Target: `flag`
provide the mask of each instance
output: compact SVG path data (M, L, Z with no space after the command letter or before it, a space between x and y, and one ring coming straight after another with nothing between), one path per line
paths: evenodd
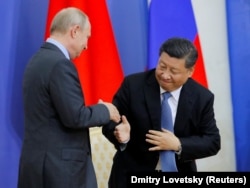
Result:
M108 8L112 23L113 31L114 31L120 57L124 73L126 75L137 72L144 71L147 65L147 43L148 31L147 33L148 25L148 7L147 0L122 0L116 1L110 0L106 0L107 2Z
M196 63L196 68L193 74L193 78L199 82L207 88L207 82L206 75L203 62L203 56L200 44L199 35L197 31L196 24L192 7L191 0L177 0L173 1L167 0L151 0L149 11L149 42L148 47L149 51L148 62L148 69L155 68L158 61L159 53L159 49L162 43L169 38L174 37L181 37L186 38L192 41L195 45L198 51L199 55L198 59Z
M249 64L250 55L249 51L250 47L250 32L249 34L250 26L250 15L249 13L250 5L248 1L231 0L226 2L228 32L230 68L231 74L231 84L233 111L234 127L236 147L236 157L237 171L250 171L250 146L249 148L250 141L249 137L250 129L250 96L249 98L250 89L249 85L250 81L250 77L249 73L250 69L250 62Z
M233 110L231 94L230 75L230 71L228 55L228 50L226 14L225 1L212 0L208 1L192 0L192 5L198 30L199 31L200 43L202 48L204 60L204 67L205 65L209 89L213 92L215 97L214 104L214 111L217 125L220 131L221 139L221 149L217 155L211 157L198 160L199 168L206 171L208 170L215 171L236 171L235 147L232 112Z
M88 49L82 53L80 57L74 60L74 62L77 68L85 99L86 104L89 105L97 103L99 98L110 103L114 94L120 85L123 78L123 72L116 44L108 11L105 0L94 1L92 0L63 0L59 1L55 0L51 0L49 4L48 16L47 23L46 36L48 36L48 32L51 21L55 14L60 10L64 8L72 6L80 9L88 15L91 23L91 36L88 42Z

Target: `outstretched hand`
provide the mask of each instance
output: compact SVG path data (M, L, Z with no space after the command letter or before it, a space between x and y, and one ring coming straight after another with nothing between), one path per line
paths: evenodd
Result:
M121 117L118 110L117 109L112 103L104 102L103 100L99 99L98 104L104 104L108 109L110 116L110 120L112 120L117 123L120 122L121 118Z

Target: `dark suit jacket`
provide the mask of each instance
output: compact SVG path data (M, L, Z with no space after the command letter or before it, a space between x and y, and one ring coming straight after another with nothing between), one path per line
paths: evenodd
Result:
M24 75L23 84L24 109L25 113L25 130L20 162L18 188L97 188L96 178L92 162L89 133L89 127L108 123L110 118L108 110L104 105L100 104L86 107L76 68L72 62L66 58L62 52L54 45L50 43L44 43L37 53L33 56L26 68Z
M150 71L131 75L125 78L120 88L114 97L113 103L117 106L121 114L126 116L131 126L131 137L124 152L120 150L120 145L114 137L113 132L115 124L111 123L102 128L103 133L114 145L117 151L114 157L109 184L111 188L115 188L126 187L126 173L138 171L154 171L159 159L159 152L147 151L152 146L145 141L146 135L150 129L160 130L160 116L161 112L160 89L159 85L155 77L155 69ZM174 134L180 139L182 146L182 151L181 156L176 157L178 172L184 172L197 171L195 160L217 154L220 149L220 137L214 116L214 111L213 107L214 99L214 95L208 90L190 78L183 86L181 90L174 127Z

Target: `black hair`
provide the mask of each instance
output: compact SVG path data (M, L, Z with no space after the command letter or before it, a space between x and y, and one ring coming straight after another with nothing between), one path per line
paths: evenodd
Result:
M193 43L189 40L184 38L174 37L165 41L161 46L159 51L159 55L163 54L161 53L163 52L167 53L170 57L174 57L180 59L185 59L185 66L186 68L190 68L194 66L198 57L198 53L196 48Z

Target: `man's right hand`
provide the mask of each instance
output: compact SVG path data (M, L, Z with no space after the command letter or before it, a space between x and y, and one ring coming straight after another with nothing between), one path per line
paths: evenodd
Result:
M117 123L119 123L121 120L121 115L120 115L118 110L117 109L112 103L104 102L100 99L99 98L98 104L102 104L106 106L108 109L110 116L110 120L112 120Z
M114 134L119 143L127 143L130 139L130 132L131 128L129 123L124 115L122 115L122 122L118 125L115 127Z

